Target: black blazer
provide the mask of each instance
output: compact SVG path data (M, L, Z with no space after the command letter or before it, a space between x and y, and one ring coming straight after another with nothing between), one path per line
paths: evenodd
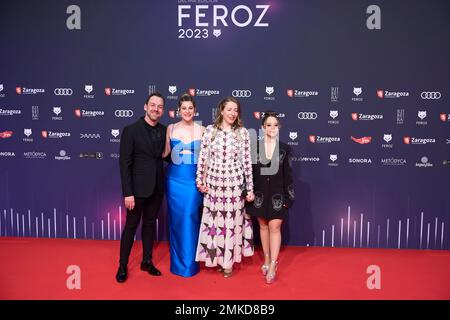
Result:
M156 130L156 140L152 141L147 131L144 117L141 117L138 121L124 128L121 136L120 147L120 170L123 196L148 197L157 192L163 193L163 163L162 154L164 150L164 146L166 133L166 127L158 123L155 128Z
M252 153L253 157L252 162L255 201L246 204L247 211L250 215L262 217L269 219L282 219L286 217L287 211L293 205L295 198L294 192L292 171L291 162L291 151L290 146L280 141L276 146L272 158L276 157L278 161L278 169L275 174L265 175L261 175L261 169L270 167L272 162L266 158L264 140L261 141L261 148L259 148L259 142L252 143Z

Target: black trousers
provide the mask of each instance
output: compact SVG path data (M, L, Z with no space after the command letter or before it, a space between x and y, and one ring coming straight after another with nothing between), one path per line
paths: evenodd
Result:
M142 216L142 232L143 254L142 261L151 261L152 257L152 252L154 237L154 233L156 218L158 212L160 208L163 196L161 193L156 192L147 198L135 198L135 206L133 210L127 210L126 222L122 234L120 246L120 265L125 266L128 264L129 258L133 244L136 231Z

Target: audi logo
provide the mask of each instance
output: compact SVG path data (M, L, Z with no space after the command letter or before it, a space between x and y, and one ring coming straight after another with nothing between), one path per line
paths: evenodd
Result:
M235 97L242 98L246 98L250 97L252 93L251 92L250 90L233 90L232 92L232 96Z
M69 96L73 94L73 90L70 88L55 88L54 90L54 94L58 96Z
M422 92L421 94L421 98L424 99L440 99L441 97L441 93L439 92Z
M312 120L317 119L317 113L315 112L299 112L298 114L298 118L301 120Z
M116 117L132 117L133 115L133 111L131 110L115 110L115 113L114 113Z

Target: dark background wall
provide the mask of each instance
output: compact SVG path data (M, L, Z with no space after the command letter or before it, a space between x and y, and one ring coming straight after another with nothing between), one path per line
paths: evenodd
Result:
M0 236L22 236L119 239L124 220L118 163L119 136L112 135L142 115L144 101L149 92L156 90L167 96L163 124L177 121L173 116L179 95L194 88L200 120L206 125L212 122L215 107L220 99L242 89L250 97L241 97L245 127L258 129L260 112L271 109L284 115L280 139L292 145L294 153L295 188L297 200L283 229L285 243L291 245L449 249L450 197L450 166L442 164L450 155L450 108L448 94L450 79L450 1L287 1L126 1L0 1L0 134ZM365 13L370 5L378 5L381 29L370 30L366 23L373 13ZM65 12L71 4L80 8L80 29L69 29L73 11ZM158 240L168 239L164 207L158 221ZM220 14L227 8L227 26L213 24L214 5ZM309 136L340 138L340 142L322 143L309 141ZM70 137L43 138L41 131L70 133ZM231 17L233 9L240 5L234 17L239 24L245 22L252 11L251 23L244 27L235 26ZM179 5L191 5L182 12L191 15L178 26ZM104 88L133 90L125 95L107 95ZM209 26L196 26L195 7L206 4L198 21ZM269 26L253 26L264 10L256 5L271 6L260 20ZM353 114L383 117L375 120L352 120ZM372 137L369 144L358 144L351 137ZM404 136L420 142L427 138L426 144L404 144ZM71 95L55 95L55 88L68 88ZM27 89L45 89L43 93L29 94ZM400 94L392 99L386 91ZM339 111L333 120L329 111ZM383 99L377 96L379 89L385 94ZM392 140L384 141L385 135L392 135ZM214 29L220 30L220 36L214 36ZM82 116L93 110L95 116ZM24 129L31 129L31 135L25 135ZM93 85L89 94L85 85Z

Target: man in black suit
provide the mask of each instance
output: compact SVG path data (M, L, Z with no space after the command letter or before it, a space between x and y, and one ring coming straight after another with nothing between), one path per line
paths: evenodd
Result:
M116 278L117 282L123 282L128 278L127 266L136 231L142 217L142 230L143 258L141 264L141 270L146 271L155 276L160 276L161 272L152 264L152 251L156 216L160 208L163 195L164 178L162 153L163 153L166 134L166 127L158 122L163 114L164 110L164 97L159 93L152 93L144 105L145 115L133 124L125 127L122 133L120 145L120 167L122 191L127 212L126 221L120 244L120 263Z

